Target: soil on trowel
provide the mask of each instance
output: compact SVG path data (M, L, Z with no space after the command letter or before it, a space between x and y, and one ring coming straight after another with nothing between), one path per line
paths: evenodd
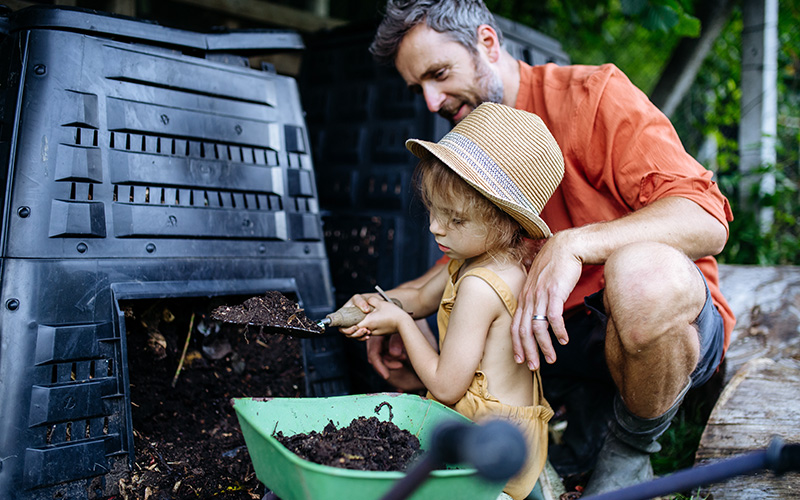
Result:
M248 324L281 328L286 327L303 329L313 332L321 333L324 329L308 318L301 307L277 291L268 291L262 296L256 296L248 299L242 304L234 306L225 305L217 307L212 313L212 318L221 321L244 325Z
M382 421L375 417L358 417L345 427L338 429L331 420L321 432L300 433L288 436L279 431L273 436L284 446L302 458L319 464L342 468L369 471L404 471L421 452L418 437L388 421Z

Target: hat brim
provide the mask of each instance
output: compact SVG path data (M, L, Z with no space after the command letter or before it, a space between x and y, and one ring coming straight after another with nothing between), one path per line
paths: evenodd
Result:
M450 149L439 144L418 139L408 139L405 146L418 158L423 159L429 154L434 156L449 167L471 186L518 222L531 238L537 239L550 237L552 233L546 223L534 212L510 200L499 197L489 192L473 180L474 170L458 155Z

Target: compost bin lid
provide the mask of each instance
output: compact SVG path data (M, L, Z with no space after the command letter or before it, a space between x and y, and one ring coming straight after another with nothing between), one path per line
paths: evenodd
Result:
M206 52L210 51L297 50L305 49L302 38L298 33L291 30L240 30L215 33L203 33L186 31L160 25L154 22L110 13L76 7L36 5L24 8L7 15L8 19L4 32L9 33L33 29L52 29L113 37L129 40L139 40L166 46L196 49Z

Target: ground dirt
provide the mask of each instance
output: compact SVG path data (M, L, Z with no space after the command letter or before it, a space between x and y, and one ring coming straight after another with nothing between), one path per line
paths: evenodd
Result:
M120 493L113 500L179 500L205 498L228 500L261 500L268 492L256 478L231 400L238 397L303 397L305 392L301 340L290 336L264 333L259 327L212 320L212 312L227 304L178 299L132 301L124 306L134 433L135 461L130 479L120 482ZM372 470L399 470L398 460L406 461L415 450L407 432L399 437L390 438L391 430L376 419L365 419L341 429L329 429L315 446L329 448L323 442L346 433L362 436L362 448L348 448L349 455L366 457L341 466L356 468L357 462L368 463ZM278 323L288 320L296 311L291 306L271 320ZM271 296L275 303L283 303L285 297ZM242 299L232 303L244 310ZM308 436L298 435L296 443ZM176 377L181 358L183 363Z
M202 308L178 301L133 304L126 310L126 322L135 452L135 462L130 480L120 491L120 498L143 500L214 498L237 500L261 499L266 490L255 476L231 401L238 397L302 397L304 393L304 377L300 339L282 335L264 335L257 328L209 321ZM192 312L195 314L190 339L182 368L176 380L175 375L185 344Z

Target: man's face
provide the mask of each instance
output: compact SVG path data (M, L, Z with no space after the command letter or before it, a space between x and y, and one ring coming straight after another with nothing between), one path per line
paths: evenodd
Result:
M479 50L477 54L472 53L460 44L421 23L408 32L400 43L395 61L395 67L412 90L423 95L429 110L439 114L453 123L457 123L482 102L502 103L503 93L502 82L495 68L489 64L485 54Z

